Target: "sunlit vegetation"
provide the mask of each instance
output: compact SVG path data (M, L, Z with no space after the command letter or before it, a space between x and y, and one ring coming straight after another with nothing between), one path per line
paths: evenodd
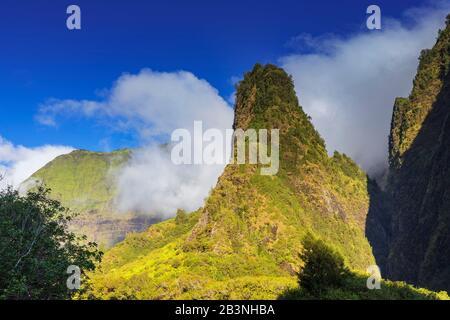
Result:
M83 298L122 299L126 298L141 299L274 299L287 290L296 286L296 275L302 263L299 253L302 249L301 239L310 231L335 245L347 264L357 270L363 270L374 262L370 246L364 234L364 223L368 208L367 179L363 171L348 157L336 152L332 158L327 155L323 140L313 127L308 117L299 106L293 87L292 79L282 70L272 65L256 65L252 71L246 74L237 91L235 128L280 128L281 169L277 176L261 176L257 165L228 165L203 207L190 215L180 210L175 218L152 226L145 232L133 234L107 252L99 269L92 274L92 290Z
M309 234L305 238L303 242L304 248L301 254L304 264L299 273L298 280L298 287L289 289L280 296L280 299L303 299L307 300L314 299L333 300L337 299L354 300L362 299L377 300L449 300L450 298L446 292L435 292L421 288L416 288L403 282L395 282L383 280L380 281L380 289L376 288L368 289L367 282L370 275L359 271L353 271L346 266L343 258L332 246L317 238Z

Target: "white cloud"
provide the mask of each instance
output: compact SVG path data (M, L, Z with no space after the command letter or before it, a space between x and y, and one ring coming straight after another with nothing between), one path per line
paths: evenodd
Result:
M139 74L125 74L120 77L106 95L105 99L101 101L77 100L65 100L51 99L41 105L36 118L39 122L45 125L56 125L58 116L77 116L82 115L87 117L106 118L112 119L115 127L136 130L140 133L142 138L153 138L158 135L167 135L177 128L190 128L195 120L202 120L207 127L224 128L232 123L233 112L225 100L220 97L217 90L206 81L195 77L192 73L184 71L170 73L166 72L157 72L144 68Z
M117 199L117 206L120 211L144 212L164 218L173 216L177 209L184 209L191 212L202 206L209 192L215 185L219 176L223 171L224 165L176 165L171 162L170 149L159 146L149 146L135 152L130 162L124 169L118 178L119 195Z
M53 146L49 145L33 148L29 148L19 145L17 146L6 140L0 136L0 174L5 177L0 183L0 190L10 185L16 188L25 180L46 164L58 156L73 151L73 148L65 146Z
M119 78L101 101L75 100L50 100L41 106L36 119L45 125L57 125L59 117L79 115L107 120L120 130L133 130L139 133L142 145L146 146L134 152L131 160L119 175L117 205L121 211L138 211L165 217L172 215L180 208L191 211L201 206L210 189L214 186L225 165L203 165L177 166L172 163L167 149L155 146L161 142L167 142L173 130L180 128L192 130L194 121L199 120L203 121L203 129L216 128L223 130L232 127L233 117L233 110L209 83L196 77L191 73L183 71L170 73L153 71L146 69L137 74L125 74Z
M325 140L329 151L338 150L347 153L368 171L374 173L386 164L388 136L393 104L395 97L409 95L418 63L418 58L422 49L432 47L435 41L438 29L444 26L445 17L449 12L450 6L448 0L433 7L413 9L405 13L408 26L397 21L383 17L382 32L366 30L347 38L341 38L329 35L316 38L306 35L301 35L294 40L296 47L303 46L313 50L310 54L300 53L280 58L282 66L293 76L300 101L304 109L312 118L314 124Z

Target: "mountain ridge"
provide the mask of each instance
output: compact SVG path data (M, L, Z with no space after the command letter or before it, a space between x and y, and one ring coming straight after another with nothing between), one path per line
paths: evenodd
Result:
M114 202L117 193L115 181L122 167L130 160L132 150L128 149L121 149L108 153L83 150L75 150L68 154L59 156L37 171L20 186L22 192L41 184L51 189L51 197L60 201L66 207L79 214L70 224L70 229L80 234L86 235L88 240L97 242L101 246L107 248L124 239L125 235L130 232L143 230L151 224L160 220L148 216L131 213L121 213L116 210Z
M127 298L144 299L242 299L275 298L288 289L296 286L296 273L301 265L299 255L302 237L310 231L333 244L352 268L363 270L375 263L370 246L364 234L365 220L369 205L366 175L349 157L336 152L333 157L328 157L323 140L314 128L299 104L291 78L281 69L273 65L261 65L257 64L238 85L236 101L234 128L280 129L280 170L276 176L260 176L258 165L242 164L231 164L227 166L201 209L189 214L179 211L176 218L152 225L146 232L129 234L125 240L106 252L104 259L97 272L92 275L90 296L105 299Z
M447 150L450 146L450 125L448 121L450 100L450 16L448 16L445 29L439 31L436 43L432 49L423 50L411 93L408 98L397 98L394 105L389 142L390 171L387 192L391 202L390 219L385 220L381 225L387 236L381 256L378 260L385 261L386 277L395 280L401 280L435 290L450 290L450 270L448 266L450 262L450 241L448 237L450 233L448 189L450 155Z

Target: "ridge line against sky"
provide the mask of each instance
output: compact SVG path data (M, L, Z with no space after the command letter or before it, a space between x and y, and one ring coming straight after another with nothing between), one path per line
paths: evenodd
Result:
M315 38L304 34L290 41L290 45L310 49L309 53L292 54L277 59L280 65L293 75L300 102L325 140L330 154L335 150L347 153L365 169L371 173L386 167L388 132L394 99L398 96L407 96L412 86L412 82L418 63L418 57L422 49L431 47L435 41L438 29L444 25L445 17L450 10L449 3L441 2L432 7L412 8L403 13L410 25L387 17L383 18L384 28L381 32L361 31L346 37L328 35ZM51 100L41 105L37 117L41 123L55 125L55 117L62 114L82 114L88 117L96 117L100 114L112 118L120 118L115 127L126 128L130 125L138 130L140 137L152 137L162 133L168 136L175 128L190 128L194 120L203 120L213 127L230 129L232 120L231 107L206 80L196 78L192 73L183 71L175 72L157 72L145 69L136 75L125 74L118 79L103 100ZM190 87L193 79L206 88L196 91ZM191 100L185 96L190 88L195 93ZM144 78L152 79L145 84L140 81ZM178 90L183 86L187 92Z
M374 32L359 28L345 35L312 36L301 32L284 42L295 48L302 49L270 59L286 69L294 78L297 93L301 104L326 142L329 152L336 150L347 153L368 171L374 173L385 167L387 154L387 138L394 97L409 94L421 50L432 46L450 8L448 1L430 2L425 6L404 10L401 20L383 16L383 30ZM129 168L128 175L121 180L140 188L147 193L159 190L147 181L154 181L155 171L151 169L151 158L156 157L161 160L157 171L170 173L160 179L166 187L154 201L155 205L150 208L143 203L147 200L144 195L123 206L123 209L154 210L161 212L173 211L177 206L181 207L186 199L192 198L195 205L189 205L186 209L192 210L199 206L222 170L215 168L195 180L195 185L201 184L205 187L192 194L182 192L194 186L187 175L164 167L165 154L155 154L154 142L159 142L177 127L191 127L193 120L203 120L211 127L226 128L232 125L232 109L229 100L221 96L218 90L209 83L207 77L199 77L194 72L180 71L171 72L148 69L144 65L137 71L122 74L109 89L102 89L101 84L85 96L65 94L59 98L50 94L40 101L39 110L30 115L41 123L37 130L45 136L67 131L69 127L79 130L89 125L91 135L98 135L99 145L139 146L144 147ZM4 139L11 139L5 131L0 133L5 138L0 140L0 170L13 172L13 180L16 185L18 177L23 177L23 163L35 163L32 157L39 157L41 162L70 151L73 147L37 147L27 148L15 145ZM12 158L8 150L24 150L22 159ZM136 169L149 171L146 183L136 173ZM172 202L161 193L166 192L179 200ZM123 141L117 144L115 139ZM230 78L225 81L235 82ZM174 193L168 192L174 188Z

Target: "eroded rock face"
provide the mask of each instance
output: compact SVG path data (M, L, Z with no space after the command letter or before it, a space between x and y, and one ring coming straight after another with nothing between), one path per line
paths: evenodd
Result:
M448 18L446 28L440 32L437 42L431 50L423 50L420 61L411 96L397 99L394 107L389 144L390 173L388 191L392 199L392 217L385 222L384 230L389 236L388 247L383 249L386 254L386 276L394 280L402 280L433 289L443 289L450 290L450 124L449 120L450 110L450 28Z
M160 220L148 216L129 214L122 216L117 213L108 214L104 213L98 214L94 212L85 212L78 218L71 222L70 229L77 233L79 233L87 235L89 241L93 241L97 243L103 248L109 248L121 241L125 238L127 234L134 232L140 232L145 230L152 224L159 222Z

